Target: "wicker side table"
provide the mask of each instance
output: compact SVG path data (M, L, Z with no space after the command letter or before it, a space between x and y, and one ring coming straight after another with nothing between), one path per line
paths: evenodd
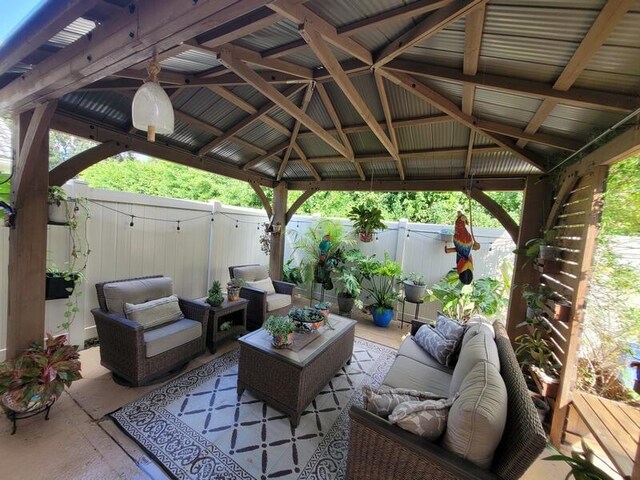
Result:
M220 306L209 306L209 319L207 329L207 346L211 354L215 353L218 345L225 340L230 338L234 339L246 333L247 309L249 301L243 298L233 301L229 301L226 297L224 301ZM232 322L232 326L230 330L224 331L219 330L220 325L228 321ZM201 302L207 299L202 297Z

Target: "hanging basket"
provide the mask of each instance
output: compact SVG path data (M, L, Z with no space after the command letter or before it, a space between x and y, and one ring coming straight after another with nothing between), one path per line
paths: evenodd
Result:
M373 238L373 234L372 232L368 233L364 232L360 232L359 234L359 238L361 242L365 243L369 243L372 242Z

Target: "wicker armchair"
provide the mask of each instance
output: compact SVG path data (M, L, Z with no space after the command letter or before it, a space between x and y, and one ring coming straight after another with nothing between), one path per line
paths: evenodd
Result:
M241 288L240 293L241 297L249 300L247 315L247 329L251 331L260 328L267 317L269 313L292 304L292 294L295 284L271 279L275 292L274 294L269 294L266 290L246 285ZM263 280L269 278L266 268L257 264L229 266L229 273L231 278L241 278L246 281L251 282Z
M150 338L141 325L124 317L124 314L109 310L105 296L105 285L124 282L132 282L167 278L160 276L151 276L100 283L96 284L99 307L92 310L98 334L101 360L101 364L113 372L115 378L133 386L139 386L152 383L183 367L191 360L204 352L208 318L208 307L201 302L179 299L180 309L193 329L193 321L201 323L201 335L196 338L186 340L181 344L182 338L177 336L185 334L178 329L180 321L166 327L169 331L165 338L174 335L175 346L159 353L147 356L147 345ZM168 285L160 296L155 292L149 292L149 296L143 299L134 299L129 303L137 303L172 294L172 281L168 279Z
M494 326L502 376L506 386L508 397L508 409L506 425L501 441L496 450L491 470L485 470L449 452L437 443L426 441L357 406L350 408L350 429L347 478L351 480L423 479L454 480L459 479L510 480L519 479L545 448L546 438L543 428L532 401L509 339L502 323L496 322ZM412 335L419 329L420 322L413 322Z

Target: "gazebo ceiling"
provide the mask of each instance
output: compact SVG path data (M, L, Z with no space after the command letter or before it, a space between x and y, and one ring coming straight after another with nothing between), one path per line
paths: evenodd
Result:
M540 173L640 106L640 5L628 0L491 1L473 0L367 0L185 1L172 0L69 0L65 8L50 0L0 49L0 108L21 112L45 100L59 99L51 127L101 141L116 141L140 152L269 186L283 180L295 188L362 188L374 179L395 186L434 180L497 179L494 186L521 188L524 175ZM176 116L175 132L151 145L131 126L131 99L146 75L145 67L154 47L158 50L163 68L159 79L171 97Z

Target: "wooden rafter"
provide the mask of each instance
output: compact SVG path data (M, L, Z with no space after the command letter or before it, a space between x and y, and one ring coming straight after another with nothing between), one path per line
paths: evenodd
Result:
M293 216L306 200L308 200L317 190L305 190L298 198L287 211L285 217L285 224L288 224Z
M361 166L355 162L353 148L347 135L342 128L340 120L333 104L323 84L318 84L318 91L321 100L325 108L335 127L335 129L349 154L346 158L348 161L352 162L358 174L363 181L365 179L365 175ZM368 132L368 125L366 129Z
M291 153L293 148L296 143L297 136L300 129L301 124L300 120L296 120L292 133L289 145L285 151L284 155L277 174L277 181L280 181L286 170ZM308 86L300 107L303 113L305 113L310 102L314 91L314 85L313 83Z
M305 166L316 180L317 181L323 180L315 168L308 160L304 152L297 143L292 146L300 158L300 162L304 164Z
M161 142L149 143L144 136L137 135L130 135L123 131L116 130L112 127L95 122L88 122L76 119L56 112L51 122L51 128L69 134L94 140L102 143L110 141L118 142L124 145L126 149L154 157L163 159L191 167L245 181L253 181L267 187L274 187L274 182L270 178L251 172L246 172L234 165L221 161L200 157L188 152L183 149L164 144Z
M267 101L260 109L256 110L253 114L246 117L219 136L201 148L198 152L199 155L205 155L219 145L223 143L227 140L233 137L245 128L262 119L271 111L278 106L272 101ZM289 97L304 87L295 85L288 88L283 94L285 97ZM261 154L267 153L266 151L262 151Z
M625 112L640 107L640 98L636 96L577 88L573 88L567 91L555 90L546 83L491 74L483 72L474 76L466 75L458 69L400 59L396 59L385 66L386 70L395 70L437 80L441 80L488 88L494 90L550 100L556 100L560 103L582 107L605 109Z
M475 8L485 4L487 0L455 0L455 1L429 15L420 23L391 42L377 55L374 63L374 67L381 67L425 39L433 35L470 12Z
M287 113L304 124L308 128L340 154L346 155L347 153L343 145L338 142L328 133L314 120L310 116L303 112L294 104L275 88L265 81L250 68L241 61L234 58L225 51L220 54L220 61L231 70L243 78L255 88L268 98L274 102Z
M392 73L383 69L382 71L386 78L400 86L411 92L416 96L433 105L456 120L512 152L514 155L540 170L544 171L542 159L532 152L526 152L515 145L515 143L505 137L485 131L477 126L478 120L472 116L464 114L455 104L446 98L407 74L398 72Z
M586 67L593 56L601 47L622 18L634 4L634 0L608 0L585 36L553 86L553 90L568 91ZM553 111L558 102L547 98L543 102L525 129L526 133L535 133L540 127L549 114ZM525 139L517 141L519 146L524 147L527 143ZM628 109L636 108L627 104Z
M319 32L315 30L310 24L305 23L301 33L317 57L327 70L333 77L334 81L342 91L358 113L360 115L383 146L398 163L400 160L397 149L381 127L364 100L322 38ZM399 170L402 177L403 170L400 165Z
M398 154L395 160L400 178L404 180L405 176L404 166L401 158L399 154L399 148L396 134L393 123L389 102L384 84L384 79L377 70L374 74L376 86L383 110L388 134L395 150Z
M87 168L105 159L126 151L126 147L119 142L111 140L104 143L99 144L80 153L66 160L52 169L49 173L49 185L62 185L67 181Z
M139 0L135 5L134 15L126 8L111 19L93 30L91 36L85 36L39 63L33 69L0 90L0 109L21 110L40 102L56 98L129 67L152 56L153 52L165 50L263 6L269 0L229 0L188 3L186 7L183 0L163 0L161 9L156 0ZM167 12L173 12L173 15L167 16ZM135 31L133 37L128 34Z
M253 168L279 153L283 150L289 145L289 140L283 142L272 148L264 154L257 157L251 160L242 166L242 170L246 171Z
M281 16L299 24L313 25L313 28L321 34L323 38L342 50L361 61L369 65L372 63L372 57L370 52L365 48L354 40L346 36L339 36L335 27L306 7L302 5L296 5L292 0L277 0L267 6L273 10Z
M478 68L483 32L486 5L481 5L466 16L465 31L465 48L463 64L463 73L466 75L476 75ZM467 84L463 85L462 100L462 112L468 115L473 115L473 108L475 97L475 86ZM472 129L469 131L468 150L465 165L465 178L470 176L473 157L473 151L476 134Z
M65 2L52 2L44 6L43 10L36 13L37 19L41 19L44 24L42 28L34 30L30 28L26 32L26 25L16 31L9 41L4 43L0 51L0 76L37 49L79 17L102 2L104 0L69 0Z
M281 18L271 10L265 7L261 7L227 24L205 33L198 36L195 39L198 44L213 48L233 41L260 30L269 26L278 21Z
M254 182L249 182L249 184L255 192L259 198L266 212L269 219L273 218L273 211L269 200L264 191L260 185Z

